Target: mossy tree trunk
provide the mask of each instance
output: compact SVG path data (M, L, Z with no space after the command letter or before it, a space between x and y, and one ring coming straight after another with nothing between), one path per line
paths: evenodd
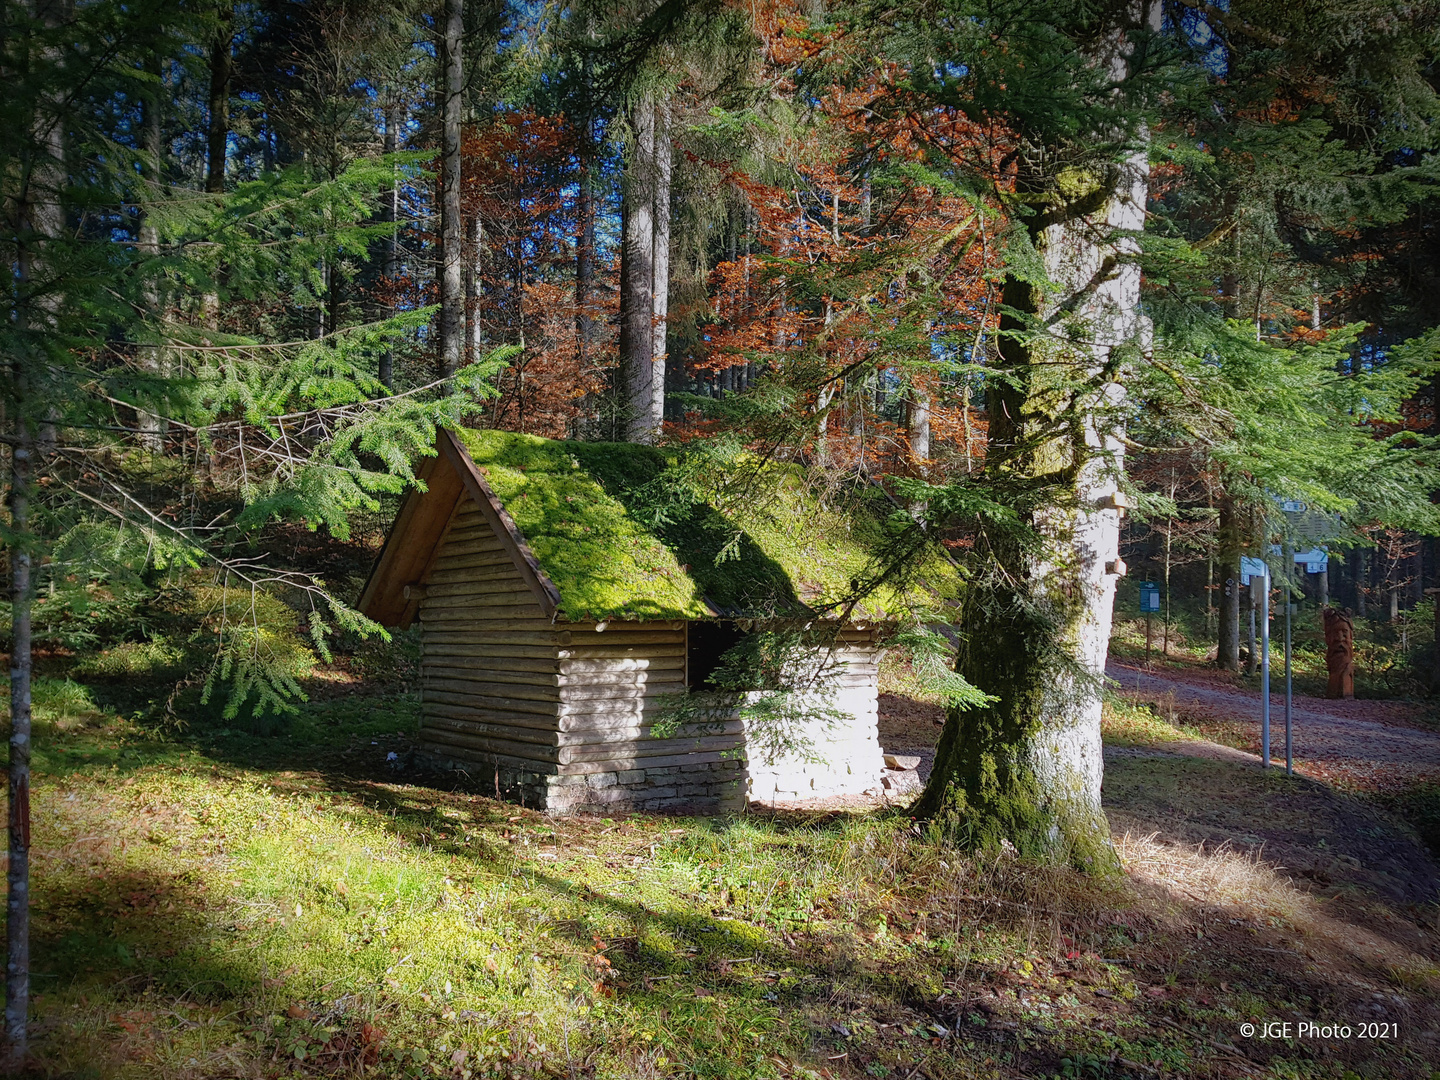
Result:
M1120 514L1113 499L1122 476L1123 373L1143 346L1148 327L1140 313L1140 273L1135 235L1143 230L1148 178L1147 154L1137 148L1119 161L1031 172L1023 189L1041 209L1029 219L1030 237L1045 267L1044 285L1011 277L1004 288L999 370L991 381L988 469L992 483L1012 492L1032 535L1007 532L985 538L989 563L968 590L957 667L960 675L995 698L989 706L951 711L939 744L932 777L915 810L950 827L960 841L985 848L1008 840L1025 856L1067 862L1101 875L1119 869L1100 802L1102 688L1117 576ZM1112 38L1116 59L1096 58L1122 68L1128 64L1124 33ZM1042 163L1068 155L1035 154Z

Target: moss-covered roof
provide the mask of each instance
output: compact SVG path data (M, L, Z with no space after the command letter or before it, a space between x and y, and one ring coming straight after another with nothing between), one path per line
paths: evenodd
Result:
M827 505L806 489L800 469L773 465L764 476L764 498L733 497L734 505L721 505L721 485L706 484L709 501L676 465L676 452L633 444L565 442L499 431L463 430L456 433L529 544L540 566L561 593L560 610L571 620L607 618L651 619L704 617L720 613L746 617L801 616L841 603L855 591L855 582L874 575L885 536L882 510L871 498L846 507ZM883 584L859 602L853 618L894 618L915 607L930 607L956 597L959 574L937 549L924 553L920 573L903 586Z

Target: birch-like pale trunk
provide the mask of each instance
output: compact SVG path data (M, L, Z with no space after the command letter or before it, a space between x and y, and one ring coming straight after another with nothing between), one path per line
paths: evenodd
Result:
M1120 514L1114 500L1123 471L1122 417L1124 368L1144 344L1149 329L1141 313L1138 244L1126 234L1143 231L1149 171L1146 153L1139 147L1119 162L1067 168L1028 180L1048 203L1028 224L1048 280L1044 286L1011 278L1005 286L1000 359L1005 378L994 379L987 469L1033 484L1046 495L1028 514L1040 546L1001 536L991 544L997 570L986 585L971 585L961 629L958 673L996 699L986 706L951 712L937 750L933 773L915 811L950 823L963 841L988 848L1007 840L1026 855L1109 874L1119 870L1101 803L1102 753L1100 727L1103 679L1117 578ZM1111 67L1117 83L1128 74L1130 45L1121 29L1109 36L1111 55L1096 60Z
M465 300L463 284L463 228L461 218L461 138L463 79L462 47L464 0L445 0L439 43L443 92L442 113L441 243L440 292L440 377L449 379L458 371L463 359L465 340Z
M622 253L619 344L624 408L625 437L630 442L653 443L659 434L653 422L654 312L655 198L655 100L648 93L635 102L630 111L632 144L624 182L622 201Z
M649 442L658 439L662 428L664 413L668 321L668 299L670 267L672 155L672 143L669 102L663 100L656 103L654 129L653 241L651 298L652 306L652 336L650 384L645 424Z

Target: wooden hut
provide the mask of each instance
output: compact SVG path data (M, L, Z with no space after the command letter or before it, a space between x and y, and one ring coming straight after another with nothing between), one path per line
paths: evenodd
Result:
M767 626L814 624L824 596L843 593L870 562L853 518L806 498L795 472L776 471L776 495L763 506L718 508L671 475L664 451L636 445L558 442L501 431L440 432L437 451L420 472L427 490L407 496L360 600L361 611L386 626L406 627L419 618L423 643L421 752L431 765L462 770L476 783L551 812L598 808L718 810L763 802L862 792L877 787L884 766L877 738L877 647L886 612L869 609L823 636L832 671L826 704L781 740L760 737L735 713L686 727L660 722L680 696L704 689L722 654L745 634Z

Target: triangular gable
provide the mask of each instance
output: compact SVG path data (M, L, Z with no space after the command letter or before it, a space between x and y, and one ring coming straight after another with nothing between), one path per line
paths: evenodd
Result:
M476 466L466 449L446 430L437 433L437 456L426 460L419 473L428 490L412 489L406 497L358 603L361 613L385 626L409 627L418 609L418 594L407 595L407 588L423 584L432 568L457 507L466 497L474 501L547 616L554 616L560 601L559 591L542 570L524 537Z

